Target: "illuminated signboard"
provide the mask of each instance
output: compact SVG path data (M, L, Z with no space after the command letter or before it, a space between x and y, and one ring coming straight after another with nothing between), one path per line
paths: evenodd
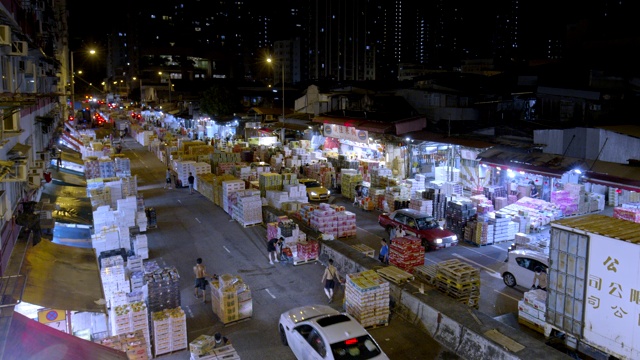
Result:
M616 356L620 356L630 359L640 359L640 275L638 271L638 259L640 259L640 245L618 240L607 238L594 234L590 234L589 256L585 305L585 311L584 338L604 350L611 350Z
M341 125L329 124L324 124L323 129L325 137L331 137L341 139L350 140L350 141L368 144L369 141L368 132L364 130L359 130L354 127L349 127Z

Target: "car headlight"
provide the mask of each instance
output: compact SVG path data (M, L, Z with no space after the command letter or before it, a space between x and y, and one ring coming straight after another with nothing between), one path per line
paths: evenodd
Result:
M457 241L457 237L458 236L454 235L452 236L451 237L452 242L453 241Z
M441 244L442 243L442 239L440 238L436 238L434 242L437 244Z
M329 191L331 190L327 190L327 195L330 195L331 192Z
M312 196L317 196L317 193L313 191L311 193Z

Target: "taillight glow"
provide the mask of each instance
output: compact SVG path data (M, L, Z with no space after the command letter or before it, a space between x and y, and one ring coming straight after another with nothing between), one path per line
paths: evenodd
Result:
M345 341L345 344L348 345L352 345L357 344L357 339L353 338L351 339L349 339Z

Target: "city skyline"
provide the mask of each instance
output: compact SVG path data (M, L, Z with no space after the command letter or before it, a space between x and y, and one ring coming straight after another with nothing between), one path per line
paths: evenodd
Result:
M635 59L628 56L627 47L639 42L637 30L631 28L630 16L636 5L629 1L590 1L588 6L577 0L557 4L551 1L525 2L517 0L502 0L489 7L462 1L433 1L415 4L399 1L281 1L274 5L255 1L222 1L206 5L196 1L170 1L154 2L153 8L143 1L122 6L120 0L108 7L105 16L110 20L103 26L83 27L83 22L92 19L84 15L82 4L76 0L69 1L71 23L71 48L94 43L112 52L104 63L96 62L88 66L104 66L108 71L102 77L110 77L123 72L132 77L141 70L144 53L200 56L214 62L217 70L229 77L259 79L256 67L266 51L277 52L276 44L287 47L287 53L280 55L287 64L286 75L287 82L324 79L343 80L397 79L399 64L411 64L432 69L458 70L463 60L492 60L490 65L498 69L522 66L532 62L548 62L563 59L593 64L600 67L633 63Z

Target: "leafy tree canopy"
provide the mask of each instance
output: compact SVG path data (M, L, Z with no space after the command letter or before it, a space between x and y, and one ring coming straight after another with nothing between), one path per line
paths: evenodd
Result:
M203 96L200 103L200 108L203 113L212 116L224 116L233 114L239 107L239 102L236 88L227 83L217 83L203 93Z

